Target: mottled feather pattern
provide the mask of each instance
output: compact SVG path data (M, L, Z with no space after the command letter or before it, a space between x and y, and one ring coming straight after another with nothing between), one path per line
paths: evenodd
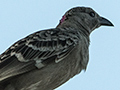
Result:
M18 60L22 62L26 62L31 60L35 60L35 61L39 60L40 64L42 62L44 62L44 60L51 57L56 56L56 58L55 62L57 62L61 60L67 56L74 47L77 43L78 44L79 35L76 33L79 33L75 30L74 29L71 31L64 29L59 30L59 28L57 28L55 29L45 30L41 32L42 31L39 31L24 38L17 42L13 45L4 53L0 56L1 57L1 61L8 57L15 55L18 59ZM67 29L69 29L68 27Z
M20 40L14 44L3 53L0 56L0 90L53 90L61 85L77 74L79 74L82 70L86 70L89 59L89 41L90 43L89 37L91 32L97 28L103 25L106 26L113 26L113 24L108 20L100 16L92 9L88 7L76 7L67 11L63 16L56 28L39 31L32 34Z

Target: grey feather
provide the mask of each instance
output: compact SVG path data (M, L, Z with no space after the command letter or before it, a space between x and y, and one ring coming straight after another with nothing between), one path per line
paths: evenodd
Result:
M102 25L110 26L114 26L111 22L104 18L99 16L93 9L85 7L76 7L67 11L60 21L60 22L56 28L38 31L20 40L14 44L9 48L2 54L0 56L0 88L2 88L2 90L52 90L56 88L64 83L77 74L79 74L82 70L86 70L89 58L89 41L90 43L89 37L91 32Z

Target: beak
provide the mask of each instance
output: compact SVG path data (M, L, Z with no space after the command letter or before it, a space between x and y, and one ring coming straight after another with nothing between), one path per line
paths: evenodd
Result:
M105 18L101 17L98 19L100 20L100 24L103 26L114 26L110 21Z

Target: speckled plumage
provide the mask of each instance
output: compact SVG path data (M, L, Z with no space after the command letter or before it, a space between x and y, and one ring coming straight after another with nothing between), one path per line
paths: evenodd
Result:
M80 70L86 69L89 58L89 36L92 31L96 28L100 27L101 25L112 26L113 26L111 22L104 18L99 16L97 13L90 8L82 7L77 7L71 9L65 13L59 24L56 28L39 31L28 36L20 40L14 44L9 48L2 54L0 56L0 88L3 90L52 90L56 88L64 83L77 74L78 74L82 71Z

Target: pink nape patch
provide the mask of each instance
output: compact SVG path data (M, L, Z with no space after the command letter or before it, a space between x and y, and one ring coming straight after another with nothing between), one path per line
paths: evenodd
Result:
M60 21L60 23L64 22L64 21L66 18L65 14Z

